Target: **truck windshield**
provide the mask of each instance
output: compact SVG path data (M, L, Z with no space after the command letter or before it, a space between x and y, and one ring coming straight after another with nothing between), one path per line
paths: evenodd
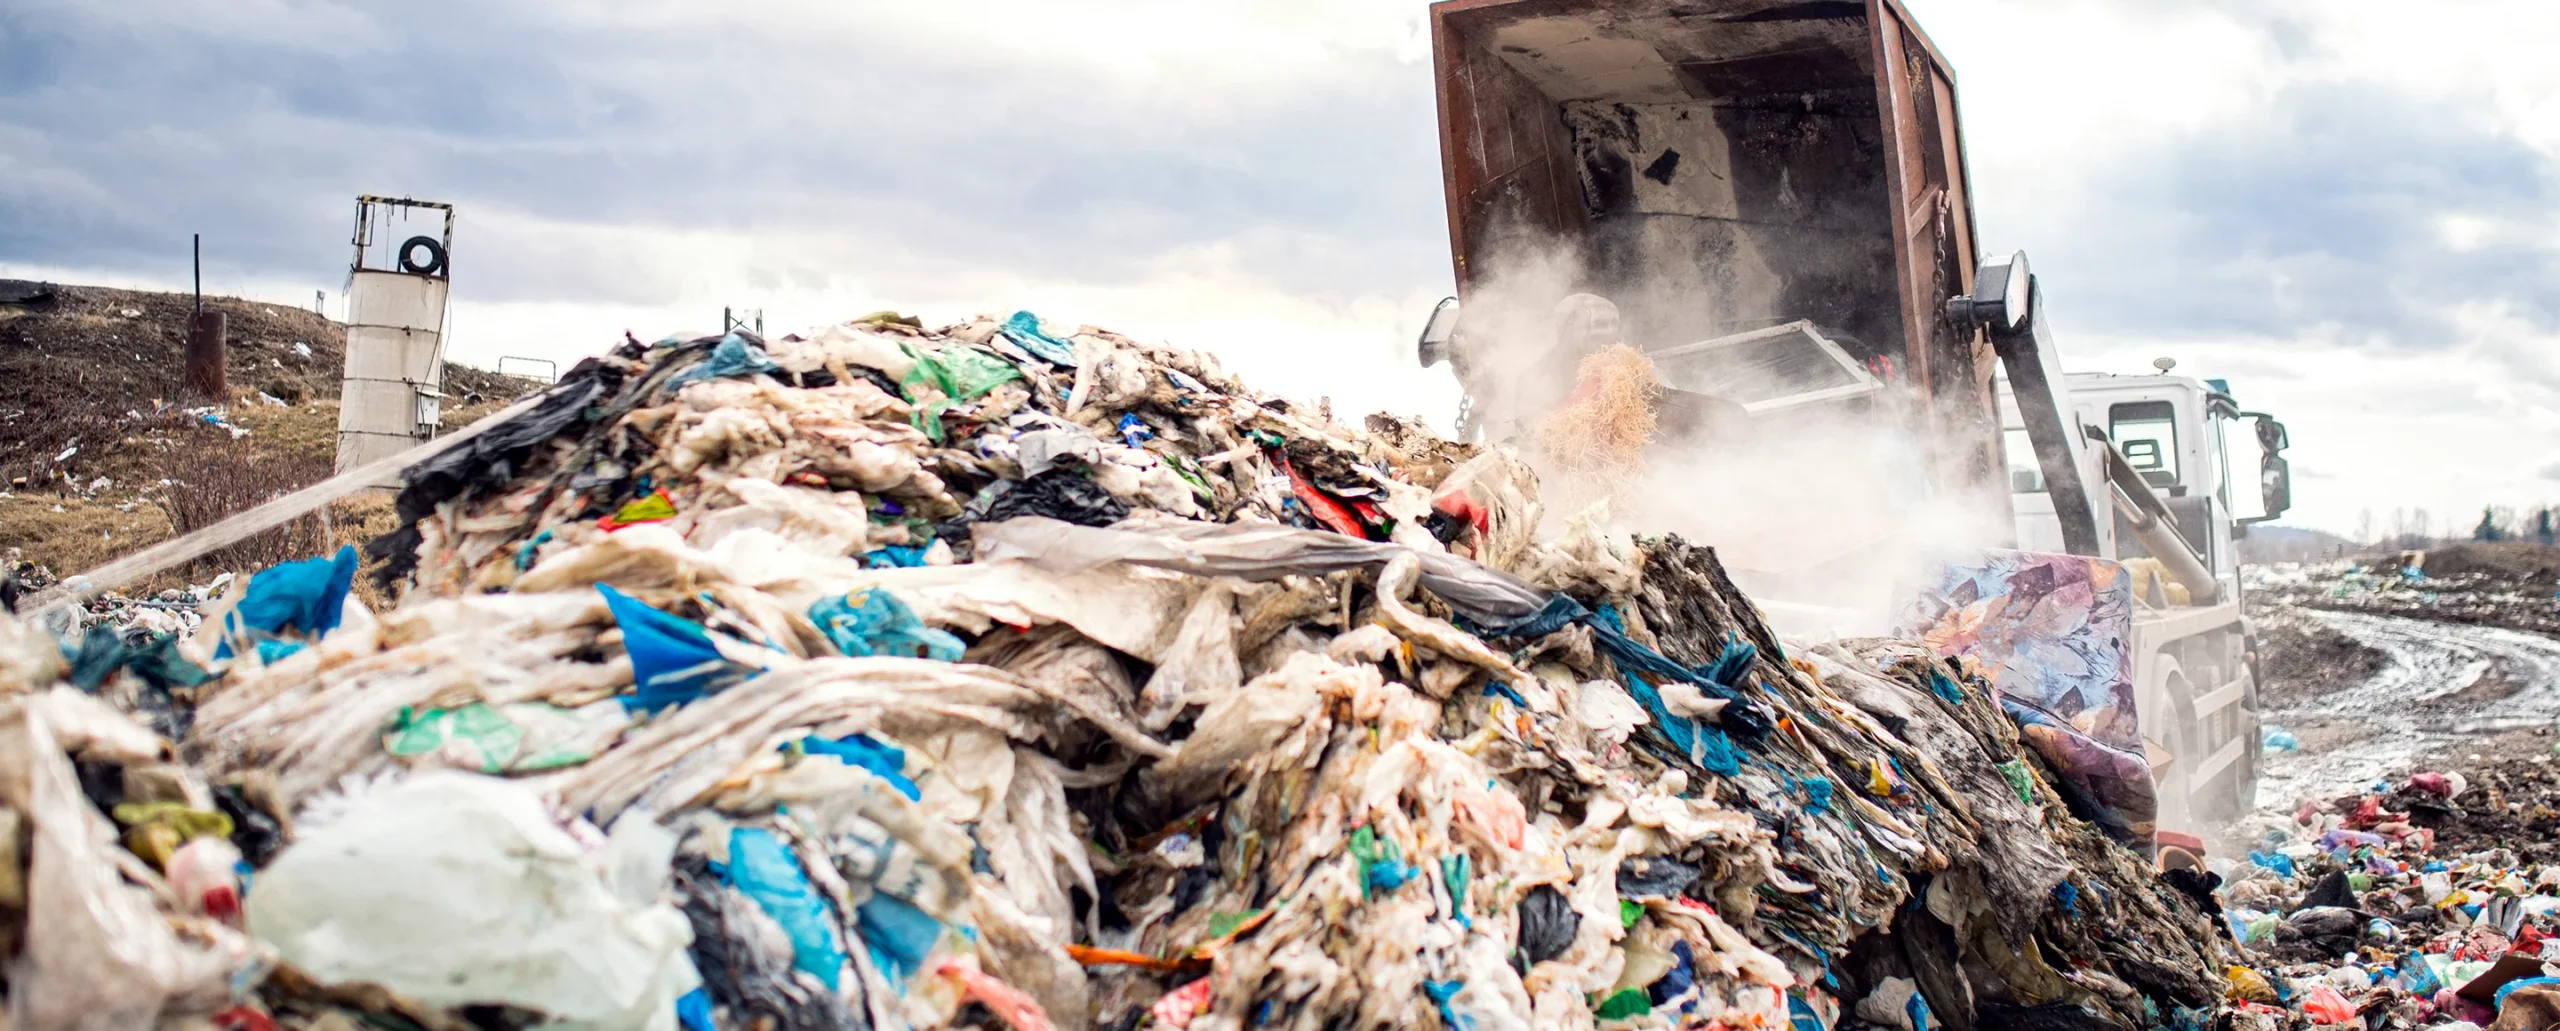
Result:
M2178 453L2175 426L2175 405L2166 400L2116 404L2110 407L2109 436L2128 463L2155 487L2167 487L2179 483Z

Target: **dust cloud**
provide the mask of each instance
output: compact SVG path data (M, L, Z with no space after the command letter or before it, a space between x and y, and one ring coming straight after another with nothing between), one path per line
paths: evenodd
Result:
M1579 519L1612 533L1674 534L1711 547L1782 632L1815 639L1887 633L1932 564L2011 541L2005 503L1933 492L1918 427L1925 415L1895 386L1861 404L1826 403L1748 418L1674 444L1657 441L1630 476L1604 474L1560 462L1538 446L1538 426L1574 389L1573 347L1559 341L1557 303L1574 293L1595 293L1628 307L1679 289L1682 308L1713 312L1719 299L1696 297L1694 276L1675 287L1667 281L1600 281L1568 242L1515 233L1494 254L1467 295L1452 358L1472 397L1471 424L1484 442L1511 445L1538 474L1547 500L1544 533L1559 533ZM1691 338L1628 339L1638 350L1653 351L1711 336L1702 332ZM1766 311L1763 305L1739 304L1731 310ZM1630 337L1645 334L1630 322Z

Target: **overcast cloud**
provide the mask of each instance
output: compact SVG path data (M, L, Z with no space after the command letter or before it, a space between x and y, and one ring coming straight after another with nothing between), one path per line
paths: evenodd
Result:
M182 281L187 233L205 232L209 286L293 304L342 285L354 194L409 194L457 203L455 354L487 365L503 354L572 359L620 337L715 325L722 305L761 306L777 331L893 306L939 320L1020 307L1214 351L1268 389L1446 418L1457 393L1444 374L1412 369L1407 342L1429 304L1449 288L1429 62L1418 0L772 1L711 6L662 0L458 0L440 4L19 0L0 7L0 273L144 287ZM2229 378L2245 406L2280 413L2294 429L2298 522L2352 531L2364 510L2429 507L2440 524L2468 525L2480 505L2560 501L2560 253L2559 74L2539 51L2560 21L2540 0L2433 4L2423 18L2382 0L1910 0L1959 75L1984 250L2034 256L2070 367L2132 372L2169 355L2188 373Z

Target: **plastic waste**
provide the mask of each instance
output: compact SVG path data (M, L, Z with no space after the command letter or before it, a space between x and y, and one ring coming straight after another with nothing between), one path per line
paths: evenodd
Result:
M2429 905L2443 904L2451 896L2454 890L2450 873L2442 870L2424 873L2419 880L2423 897Z
M1101 460L1101 444L1091 433L1079 427L1065 427L1024 432L1013 441L1024 478L1036 477L1062 464L1089 465Z
M192 839L171 854L165 869L173 892L189 911L223 921L236 921L240 915L240 881L238 869L243 860L240 850L224 837L206 836Z
M900 382L908 398L921 406L915 414L915 424L937 443L945 438L942 416L949 410L981 396L1006 383L1020 379L1022 374L1015 366L987 352L954 342L937 350L911 347L909 352L916 362Z
M2445 986L2440 973L2427 955L2413 953L2402 957L2397 969L2401 989L2419 998L2427 998Z
M605 748L634 721L629 709L615 700L602 700L572 710L536 701L493 706L479 701L454 709L420 709L404 707L383 732L383 750L392 755L415 759L431 758L442 765L491 774L537 772L581 764Z
M752 675L755 671L734 662L713 642L704 626L672 616L645 604L604 583L597 584L624 636L624 645L631 658L638 691L621 699L631 709L651 712L688 702Z
M598 527L609 532L633 525L670 520L678 514L672 499L662 489L626 503L614 512L598 521Z
M1020 480L996 481L971 500L960 519L965 523L999 522L1025 516L1041 516L1083 526L1106 527L1127 517L1128 505L1098 484L1081 469L1059 464L1039 474Z
M2460 773L2426 771L2412 774L2408 782L2410 788L2450 800L2459 796L2467 785L2466 780Z
M1510 1031L1591 1023L1598 1012L1741 1031L1818 1031L1881 972L1853 967L1872 954L1929 984L1969 982L1977 1022L2062 1020L2078 1003L2014 1013L1995 994L2104 998L2115 1018L2194 1031L2221 986L2209 933L2080 814L2093 803L2130 822L2141 801L2113 793L2111 755L2081 751L2071 720L2006 714L1983 669L1907 641L1783 645L1705 548L1596 529L1541 542L1533 478L1497 449L1470 450L1391 416L1339 427L1320 409L1250 393L1203 357L1079 331L1071 373L1037 359L994 318L940 333L891 317L762 349L780 373L667 381L717 360L728 338L620 348L576 370L532 409L551 429L527 436L512 415L468 465L429 464L398 503L422 571L366 649L296 656L203 693L191 744L223 784L265 773L275 784L192 808L229 815L246 850L252 808L300 815L303 846L427 766L532 772L510 705L640 707L583 759L524 781L565 811L615 826L602 845L574 818L566 832L627 913L677 907L702 991L661 992L648 1018L782 1029L1007 1022L1127 1028L1158 1006L1161 1026L1434 1026ZM662 823L682 852L650 879L610 856L626 828ZM676 517L603 532L592 517L661 495ZM2015 956L1990 931L2012 919L2069 925ZM1927 1031L1935 1022L1908 978L1887 1025ZM2032 723L2026 753L2000 723Z
M730 830L725 882L751 898L781 925L792 941L795 968L812 975L831 990L838 988L847 957L829 916L826 902L815 892L797 860L772 831L759 827L737 827Z
M1631 858L1620 865L1616 883L1620 894L1632 898L1667 898L1676 896L1703 873L1700 867L1659 856Z
M706 379L735 377L780 371L780 367L767 356L760 341L743 332L731 332L720 338L703 359L670 377L662 389L673 391Z
M675 842L640 817L618 822L615 838L641 853L619 872L630 883L609 883L578 842L553 823L534 794L511 782L465 773L431 770L360 798L341 817L307 833L260 873L244 905L249 929L321 982L375 982L432 1005L510 1004L538 1010L557 1020L667 1031L675 1026L675 1002L700 983L684 948L690 932L685 917L664 903L633 904L636 898L654 898Z
M282 563L255 574L225 619L226 639L251 641L255 635L298 634L312 639L325 635L340 624L359 561L353 546L342 546L333 556ZM227 640L218 656L235 654Z
M905 774L906 754L903 750L864 733L857 733L832 740L813 736L801 739L797 746L806 754L832 756L847 765L867 770L885 780L911 800L921 800L921 789Z
M1195 1018L1207 1009L1212 984L1207 976L1203 976L1165 994L1149 1010L1156 1024L1175 1029L1187 1029Z
M77 648L71 651L70 682L85 690L96 690L119 670L129 670L149 687L164 692L172 688L198 686L212 679L212 675L179 653L176 635L156 635L137 645L127 643L121 636L99 627L83 635Z
M1073 344L1050 335L1044 331L1037 316L1028 311L1016 311L1004 324L1001 332L1004 338L1040 359L1055 365L1075 367Z
M2356 1019L2357 1009L2333 987L2323 984L2312 988L2303 994L2300 1004L2301 1011L2316 1025L2344 1024Z
M2269 753L2297 751L2300 746L2299 737L2293 732L2283 727L2269 726L2262 730L2262 749Z
M1938 1026L1914 980L1901 977L1887 977L1855 1005L1858 1016L1876 1025L1901 1031L1927 1031Z
M1580 927L1581 918L1564 894L1551 885L1541 884L1531 889L1518 906L1519 931L1517 938L1521 955L1532 964L1549 960L1561 955L1569 948Z
M2226 969L2225 975L2228 985L2227 996L2231 1001L2276 1005L2280 1002L2275 990L2265 977L2252 968L2234 965Z
M72 759L146 761L155 759L158 746L152 735L92 696L59 687L12 699L0 724L0 752L17 760L0 769L0 792L25 808L10 808L9 867L0 884L21 900L27 934L9 970L8 1022L16 1028L108 1029L155 1026L164 1010L180 1000L227 1000L235 977L255 976L257 952L247 938L217 924L179 936L155 905L151 892L122 878L111 839L93 829L97 820Z
M863 588L843 596L825 599L812 606L808 615L844 656L886 655L959 661L967 646L951 633L925 626L907 605L885 589Z

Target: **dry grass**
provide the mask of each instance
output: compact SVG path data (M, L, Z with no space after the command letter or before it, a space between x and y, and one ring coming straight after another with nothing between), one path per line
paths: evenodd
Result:
M150 502L97 500L72 497L13 495L0 499L0 548L17 552L20 558L65 574L90 569L170 537L170 522L164 510Z
M230 516L327 478L333 472L328 458L294 450L245 445L251 441L210 440L197 435L162 455L161 478L174 481L160 501L176 534L191 534ZM189 568L198 574L259 568L323 552L332 536L317 513L249 537L196 560Z
M335 400L312 401L281 408L253 400L233 403L230 412L230 421L253 432L253 436L238 442L265 451L316 457L326 463L334 463L340 407Z

